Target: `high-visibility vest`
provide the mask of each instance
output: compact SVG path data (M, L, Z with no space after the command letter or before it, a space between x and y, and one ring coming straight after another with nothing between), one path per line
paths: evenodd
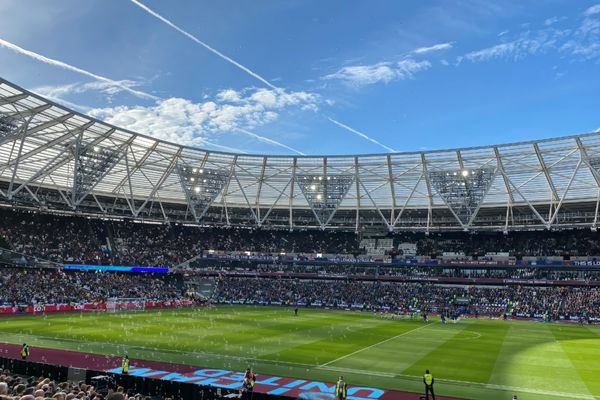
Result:
M22 357L26 357L29 356L29 347L27 346L23 346L22 350L21 351L21 355Z
M344 381L340 380L339 380L336 385L336 396L338 397L340 396L344 398L346 397L346 384Z
M424 374L424 381L427 386L431 386L433 383L433 378L432 374Z
M122 364L122 372L124 373L128 373L129 367L129 359L123 359Z

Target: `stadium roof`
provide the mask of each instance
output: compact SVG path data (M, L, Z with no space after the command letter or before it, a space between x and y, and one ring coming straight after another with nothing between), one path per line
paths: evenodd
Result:
M241 225L296 229L306 227L375 230L501 230L583 226L596 227L600 195L600 132L535 141L457 149L383 154L335 156L292 156L235 154L182 146L123 129L81 114L0 79L0 202L15 206L152 221L170 221L210 225Z

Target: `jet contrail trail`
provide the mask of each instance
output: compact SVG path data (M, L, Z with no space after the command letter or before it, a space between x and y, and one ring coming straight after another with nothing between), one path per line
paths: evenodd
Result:
M235 130L245 134L254 138L260 141L281 147L282 147L289 150L294 152L300 155L305 155L305 154L298 150L269 138L262 136L256 134L247 130L240 128L236 128Z
M340 122L334 119L330 118L328 118L328 120L340 127L353 133L382 147L391 152L395 152L397 151L383 144L363 133Z
M98 81L103 81L139 97L159 101L161 98L142 91L135 90L109 78L104 77L63 62L58 60L52 59L21 47L0 38L0 46L4 47L18 53L47 64L75 72L92 78ZM282 147L299 154L303 153L286 145L276 141L242 129L237 129L244 133L260 141ZM72 108L76 108L83 109L84 107L70 103L64 100L54 99L50 100L64 104ZM207 142L207 144L223 148L229 151L235 150L229 147Z
M235 66L274 90L280 90L280 89L258 74L224 54L199 39L190 33L181 28L166 18L151 9L137 0L130 0L130 1L150 14L168 25L193 41Z
M229 152L234 153L240 153L247 154L247 152L240 149L235 148L211 142L206 140L202 140L202 144L205 144L219 148L221 148Z
M158 97L144 92L132 89L129 87L111 79L104 77L71 65L58 60L52 59L23 48L0 38L0 46L4 47L18 53L44 63L65 69L90 77L96 80L106 82L112 85L139 97L154 100L158 100Z
M247 67L227 56L178 26L166 18L149 8L138 0L129 0L133 3L148 13L190 39L243 71L266 85L273 90L282 91L285 89L275 86L266 79L251 70ZM333 123L341 127L390 151L395 151L362 133L346 125L332 119L327 118ZM284 147L299 153L298 151L283 145Z

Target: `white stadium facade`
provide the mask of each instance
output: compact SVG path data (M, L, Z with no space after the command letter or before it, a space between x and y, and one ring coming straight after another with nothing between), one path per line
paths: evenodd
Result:
M119 128L74 111L0 79L0 205L63 213L145 221L208 225L261 227L265 229L337 229L363 231L411 231L488 230L501 231L582 227L597 229L600 192L600 132L535 141L457 149L383 154L319 156L257 155L227 153L183 146Z

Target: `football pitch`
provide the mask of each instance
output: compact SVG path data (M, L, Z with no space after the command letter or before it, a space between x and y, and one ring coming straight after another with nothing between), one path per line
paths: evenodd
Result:
M421 377L425 369L430 369L436 378L436 394L476 399L510 399L512 394L518 394L520 399L600 399L600 327L535 322L464 319L455 324L442 325L437 319L429 322L385 319L370 313L301 309L297 317L288 308L249 306L220 306L213 308L187 309L118 313L90 313L0 318L0 342L20 344L26 342L33 347L45 347L119 356L127 352L135 365L135 359L155 360L240 371L251 365L257 373L334 382L341 373L349 384L417 392L422 390Z

